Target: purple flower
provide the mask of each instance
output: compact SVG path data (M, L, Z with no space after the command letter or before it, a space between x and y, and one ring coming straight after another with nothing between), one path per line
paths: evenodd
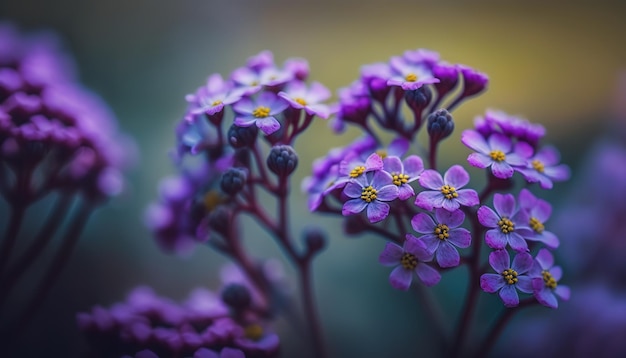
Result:
M532 158L528 159L527 168L522 168L517 170L530 182L539 182L540 187L544 189L551 189L553 186L553 181L564 181L569 179L570 175L570 170L568 166L563 164L559 164L560 156L558 150L551 146L546 146L538 151Z
M355 151L347 154L345 159L339 163L339 174L343 176L347 176L354 179L359 177L366 173L383 169L383 162L381 158L378 154L374 153L370 155L363 161L361 153Z
M216 352L207 348L201 348L197 350L194 354L193 358L245 358L244 353L238 349L225 347L221 350L219 354Z
M516 254L511 265L509 253L505 250L497 250L490 253L489 260L491 267L495 270L496 274L483 274L480 279L480 285L483 290L488 293L494 293L499 291L499 295L503 301L506 307L516 307L519 303L519 298L517 290L526 293L532 293L533 290L530 276L524 275L533 267L534 261L531 255L525 252Z
M414 195L414 189L408 184L418 179L420 174L424 171L424 166L421 158L415 154L407 157L404 161L401 161L399 157L393 156L388 157L383 160L383 169L392 176L393 182L398 187L399 191L398 195L401 200L405 200Z
M238 101L243 95L248 94L245 90L232 88L232 83L224 81L220 74L212 74L207 80L207 84L197 90L195 94L190 94L186 96L186 100L191 104L191 108L189 109L189 113L192 118L199 115L204 114L211 116L223 111L225 105L229 105Z
M389 205L384 202L395 200L398 196L398 187L394 185L391 175L383 171L377 171L372 175L360 175L346 185L344 189L344 194L351 199L345 202L342 209L342 214L345 216L355 214L367 209L367 218L373 223L381 221L388 216L389 210Z
M271 92L263 92L254 100L248 97L242 99L233 105L233 109L237 114L234 121L235 126L247 127L254 124L267 135L274 133L280 128L280 124L274 116L285 110L289 106L286 102Z
M518 142L514 148L511 140L504 135L499 133L492 133L487 140L475 130L467 130L463 132L461 140L466 146L478 152L470 154L467 159L471 165L480 168L486 168L490 166L493 174L498 178L503 179L512 177L514 172L514 167L519 167L526 166L527 160L532 154L532 147L524 142Z
M569 300L570 296L570 289L566 286L558 285L558 281L562 278L562 269L558 266L554 266L554 259L552 254L546 249L541 249L538 253L535 259L536 263L531 272L533 293L538 302L545 306L552 308L558 308L558 302L556 296L563 300Z
M435 254L437 262L441 267L454 267L459 265L460 261L459 253L455 247L466 248L471 244L471 234L467 229L458 227L463 223L465 217L464 213L460 210L450 212L444 209L435 209L435 221L431 215L420 213L412 217L411 224L414 230L422 234L426 234L417 238L424 242L428 252ZM406 235L413 237L410 233Z
M278 96L287 101L292 108L305 110L308 115L316 115L322 118L327 119L331 113L329 106L320 103L330 98L331 94L327 88L318 82L313 82L308 90L305 83L299 81L290 83L284 91L278 93Z
M531 123L526 119L510 115L502 111L490 109L486 111L484 117L477 117L475 120L475 128L486 137L493 133L501 133L508 137L524 141L534 146L546 133L545 127L539 124Z
M411 235L407 235L403 247L391 242L387 243L383 251L379 257L379 262L385 266L396 266L390 274L389 279L391 286L397 289L407 291L411 284L414 272L424 285L431 287L440 281L441 277L439 272L425 263L432 260L433 254L429 253L424 243Z
M559 239L555 234L546 230L544 224L550 217L552 209L551 205L547 202L536 197L527 189L522 189L519 195L519 203L522 210L526 211L528 219L528 226L533 231L523 236L526 240L537 241L541 242L553 249L559 247Z
M532 230L526 226L529 221L526 212L517 208L514 196L511 194L494 194L493 204L496 211L486 206L481 206L477 213L479 222L484 226L492 229L488 230L485 235L485 241L490 248L497 249L504 249L508 243L512 249L518 252L523 252L528 251L528 246L523 237L532 235Z
M422 187L431 190L419 192L414 204L426 210L431 210L434 208L443 208L449 211L455 211L461 206L473 206L479 204L478 194L473 189L460 189L469 183L469 175L461 165L452 165L445 173L443 178L436 170L427 170L422 173L419 178L419 182Z
M426 84L438 83L440 81L437 78L433 77L432 72L423 62L413 62L401 57L395 56L390 59L390 63L392 71L392 76L387 80L387 85L392 86L398 86L405 90L415 90Z

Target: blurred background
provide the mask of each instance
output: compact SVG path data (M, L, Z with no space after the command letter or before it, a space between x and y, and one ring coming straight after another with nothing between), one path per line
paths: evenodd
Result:
M463 163L469 151L458 142L461 130L470 127L473 119L487 108L496 108L544 124L548 130L547 141L555 143L577 177L584 154L624 117L625 90L617 91L620 74L626 72L626 47L624 43L626 4L620 1L573 1L506 3L491 1L339 1L138 0L83 1L79 0L3 0L0 4L0 20L12 22L23 31L54 30L62 39L66 49L76 60L83 84L103 97L116 113L121 129L136 139L140 154L138 165L128 176L127 191L96 212L70 262L28 334L24 356L76 357L85 351L85 344L75 325L75 313L99 304L106 306L123 299L128 291L140 283L152 286L158 293L182 300L194 286L218 287L221 256L201 246L185 259L161 252L142 222L146 205L157 198L158 181L175 172L168 153L175 145L174 126L187 108L183 97L204 83L209 74L216 72L226 75L262 49L272 50L278 65L291 56L308 58L312 80L320 81L334 91L358 78L360 65L381 61L410 49L427 48L439 52L447 62L466 64L490 75L489 90L454 111L457 130L443 146L441 168L456 162ZM343 238L339 221L307 213L305 196L295 186L293 208L296 232L306 224L323 225L331 231L330 245L315 263L318 299L332 357L416 355L428 341L429 329L422 324L415 296L393 290L387 283L388 270L376 263L384 241L373 237ZM296 184L309 173L311 160L325 154L329 148L348 143L360 133L353 130L334 137L325 122L319 121L299 141L300 166L294 179ZM437 293L446 295L446 314L454 321L465 285L436 287ZM279 324L278 331L282 333L285 357L298 357L304 341L288 334L289 326ZM554 198L555 213L566 196L576 196L575 182L559 185L545 197ZM256 235L246 238L264 256L280 255L268 237ZM566 270L563 282L573 286L577 278ZM561 237L562 247L568 247L568 238Z

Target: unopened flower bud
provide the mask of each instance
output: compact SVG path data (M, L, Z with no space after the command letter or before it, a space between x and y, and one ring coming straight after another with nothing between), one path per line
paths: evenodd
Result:
M426 86L423 86L415 90L410 90L405 92L405 100L407 104L411 109L416 110L421 110L428 106L432 98L432 94L430 89Z
M269 169L273 172L279 176L287 176L291 174L296 169L298 162L298 158L297 154L291 146L287 145L278 145L271 148L270 153L267 159L267 164Z
M244 170L237 168L229 168L222 176L220 184L222 191L230 195L235 195L245 186L246 182L246 173Z
M312 228L305 228L303 238L307 248L307 252L311 254L321 251L326 245L327 239L325 234L321 229L310 227Z
M427 130L431 140L437 142L449 136L453 132L454 128L454 122L452 117L450 113L445 109L440 109L430 114L427 118Z
M239 284L235 283L231 283L226 286L221 293L221 297L222 301L230 307L237 310L244 309L250 306L251 300L251 295L249 290L246 286Z
M208 220L208 226L213 230L222 234L227 234L231 220L231 213L225 206L219 206L213 210L209 213Z
M467 97L475 95L483 91L487 86L488 82L488 78L486 74L477 71L469 67L461 66L460 70L464 80L463 97Z
M253 145L257 137L258 130L257 126L241 127L232 124L228 131L228 140L232 147L237 148L249 147Z

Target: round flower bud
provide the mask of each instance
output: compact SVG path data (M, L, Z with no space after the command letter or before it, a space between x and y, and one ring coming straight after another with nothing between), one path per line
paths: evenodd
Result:
M222 301L230 307L237 310L244 309L250 306L251 302L251 295L249 290L246 286L239 284L235 283L231 283L226 286L221 293L221 297Z
M258 130L257 126L241 127L237 126L233 124L229 129L227 134L228 140L232 147L237 148L249 147L254 144L257 136Z
M419 110L423 109L428 106L432 98L432 94L430 88L423 86L415 90L410 90L405 92L405 101L409 107L415 110Z
M220 184L222 191L230 195L235 195L242 190L246 183L246 173L244 170L237 168L229 168L222 176Z
M296 169L298 162L298 158L297 154L291 146L287 145L276 145L271 148L267 161L268 168L273 172L279 176L287 176L291 174Z
M209 213L208 220L208 227L217 232L226 235L228 232L229 226L231 219L231 213L225 206L219 206L213 210Z
M464 81L463 96L467 97L475 95L483 91L487 86L488 82L488 78L486 74L477 71L471 68L465 66L461 66L461 73Z
M437 142L449 136L453 132L454 128L454 124L453 119L450 113L445 109L440 109L430 114L427 118L427 130L431 140Z
M326 245L327 240L325 233L321 230L317 228L312 227L310 228L305 228L303 238L307 248L308 253L315 253L321 251Z

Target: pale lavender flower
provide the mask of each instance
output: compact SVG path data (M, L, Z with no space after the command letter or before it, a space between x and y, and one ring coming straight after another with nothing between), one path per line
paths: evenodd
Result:
M557 296L562 300L569 300L570 296L570 291L569 287L557 284L562 276L562 270L560 266L554 266L554 256L546 249L541 249L538 253L535 259L536 263L531 272L533 293L538 302L545 306L552 308L558 308Z
M373 171L381 170L383 167L383 160L378 154L374 153L370 154L364 161L362 158L363 153L355 152L351 152L346 155L346 158L339 163L339 174L342 176L347 176L353 179L362 176L366 173Z
M377 171L372 174L360 175L346 185L344 189L344 194L350 199L345 202L342 209L342 214L345 216L359 213L366 209L369 221L373 223L378 222L387 217L390 209L386 201L392 201L398 197L398 187L393 184L391 175L383 171Z
M521 210L527 211L528 225L532 231L529 235L522 235L526 240L543 242L547 246L553 249L559 247L559 238L552 232L545 230L545 223L549 218L552 211L552 207L547 201L537 198L528 189L522 189L518 198Z
M383 169L392 176L393 182L398 187L400 200L405 200L415 195L414 190L410 184L412 182L418 179L420 174L424 171L424 166L421 158L415 154L407 157L404 161L401 161L399 157L395 156L389 156L383 160Z
M471 234L467 229L459 227L463 222L466 215L460 210L450 212L444 209L435 209L435 217L425 213L420 213L414 216L411 221L412 228L417 232L425 235L420 236L418 239L424 242L428 252L435 254L437 262L441 267L454 267L459 265L460 261L460 257L456 247L463 248L469 247L471 240ZM410 233L406 236L414 237Z
M499 295L506 307L516 307L519 303L519 298L517 290L526 293L533 293L531 277L525 274L533 267L534 261L531 255L525 252L516 254L511 265L509 253L505 250L497 250L490 253L489 260L491 267L495 270L496 274L487 273L482 275L480 279L480 285L483 290L488 293L494 293L499 291Z
M389 277L389 281L392 287L401 290L408 290L413 280L413 273L415 273L423 284L427 286L433 286L439 282L441 278L440 272L425 263L433 260L433 254L429 253L424 243L416 238L411 236L407 236L405 241L403 247L391 242L387 243L383 251L379 257L379 262L385 266L395 266Z
M479 200L478 195L475 190L469 189L460 189L469 183L469 175L465 169L459 165L452 165L445 173L443 178L436 170L426 170L420 175L419 180L420 186L430 190L419 192L414 204L426 210L432 210L435 208L443 208L449 211L457 210L461 205L466 206L473 206L479 204Z
M461 141L468 147L478 152L470 154L467 159L471 165L480 168L485 168L490 167L494 176L501 179L506 179L512 177L514 172L514 167L525 167L527 163L527 159L531 156L533 151L531 146L524 142L517 142L514 147L510 139L504 135L499 133L492 133L487 140L475 130L467 130L462 133Z
M422 62L413 62L401 57L395 56L390 59L390 64L392 71L392 76L387 80L387 85L392 86L398 86L405 90L415 90L426 84L438 83L440 81L432 75L432 71Z
M238 126L245 127L255 125L267 135L274 133L280 128L280 124L274 116L280 113L286 109L288 105L285 101L274 94L270 92L263 92L254 100L248 97L245 97L232 106L237 115L234 120L234 124Z
M225 105L229 105L234 103L241 99L243 95L248 94L244 89L235 89L232 83L224 81L220 74L212 74L207 80L207 84L199 88L194 94L190 94L185 97L190 106L188 120L190 120L194 117L202 114L206 114L210 116L214 115L223 111Z
M330 106L320 103L327 100L331 95L330 91L320 83L314 81L308 89L306 84L298 81L299 82L291 82L284 91L279 92L277 95L287 101L292 108L305 110L308 115L316 115L322 118L327 119L331 113Z
M553 181L565 181L569 179L570 175L570 170L568 166L564 164L558 164L560 160L560 156L558 150L551 146L546 146L541 149L532 157L528 159L527 167L518 169L528 182L539 182L540 187L544 189L551 189L553 186Z
M497 249L504 249L508 243L514 251L521 252L528 251L528 246L523 237L532 235L532 230L526 226L529 222L527 213L516 206L515 197L511 194L494 194L493 204L496 211L486 206L481 206L477 213L479 222L485 227L490 228L485 235L485 241L490 248Z

